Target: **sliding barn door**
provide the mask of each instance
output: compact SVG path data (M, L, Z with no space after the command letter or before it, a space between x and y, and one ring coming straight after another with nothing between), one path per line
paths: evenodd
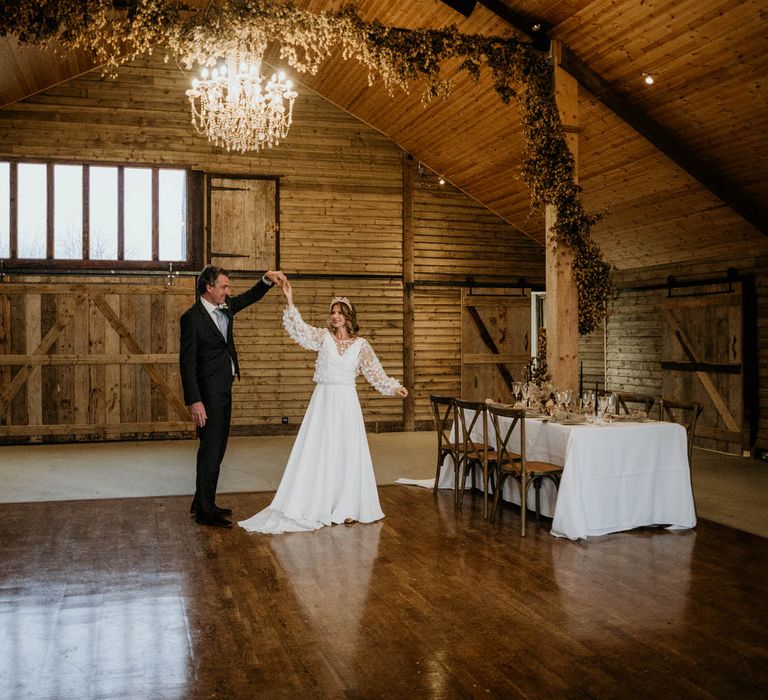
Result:
M470 400L484 400L488 398L507 403L511 400L513 382L523 378L530 358L531 303L530 296L468 293L465 289L462 293L462 361L461 366L462 398Z
M668 398L687 402L696 401L704 407L696 429L696 446L738 454L748 447L749 437L744 425L743 376L743 334L742 287L740 283L732 283L725 291L722 285L712 289L704 288L695 295L667 298L663 304L662 395Z
M277 179L209 176L209 252L208 259L211 263L231 270L260 271L279 268L278 183Z

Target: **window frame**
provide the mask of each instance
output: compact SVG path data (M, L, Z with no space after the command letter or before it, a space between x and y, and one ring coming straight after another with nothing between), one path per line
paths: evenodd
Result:
M0 162L9 163L9 256L1 258L6 272L12 272L15 268L27 270L91 270L95 271L168 270L171 264L176 271L198 270L202 259L203 215L203 172L181 165L134 162L8 157L0 155ZM19 164L38 164L46 166L47 195L46 200L46 255L42 258L18 258L18 168ZM83 167L82 204L82 255L78 258L54 258L54 167L58 165L74 165ZM92 167L117 167L117 205L118 209L117 232L118 259L90 259L90 171ZM125 203L124 174L125 169L151 169L152 193L152 213L151 239L152 260L126 260L124 248ZM159 170L180 170L186 173L186 258L182 260L160 260L159 255Z

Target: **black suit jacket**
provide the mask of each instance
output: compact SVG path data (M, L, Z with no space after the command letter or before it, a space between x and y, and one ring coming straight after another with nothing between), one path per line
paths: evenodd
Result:
M262 298L271 286L261 280L243 294L227 298L228 336L225 340L216 324L199 299L195 304L182 315L180 323L180 350L179 354L180 370L185 404L190 405L216 393L225 393L231 390L233 380L232 363L239 379L239 367L233 335L233 323L235 314Z

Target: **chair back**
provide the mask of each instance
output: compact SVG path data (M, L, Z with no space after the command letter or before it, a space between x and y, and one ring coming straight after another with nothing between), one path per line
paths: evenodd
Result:
M456 423L456 414L455 399L451 397L436 395L430 395L430 400L434 416L438 443L438 451L454 453L454 444L460 440L459 436L452 437L452 431Z
M646 415L650 416L651 411L656 399L655 397L643 394L620 392L616 394L617 402L616 410L617 414L623 413L629 415L632 408L645 411Z
M463 443L465 454L474 454L487 459L488 445L488 406L482 402L455 399L459 439Z
M693 441L697 422L699 417L703 410L702 406L696 402L685 403L662 397L659 402L659 419L678 423L684 426L687 434L687 441L689 464L691 464Z
M502 406L497 404L489 404L488 408L493 438L494 436L497 455L497 463L506 467L510 465L521 473L525 473L525 410ZM518 441L512 441L514 429L519 426Z

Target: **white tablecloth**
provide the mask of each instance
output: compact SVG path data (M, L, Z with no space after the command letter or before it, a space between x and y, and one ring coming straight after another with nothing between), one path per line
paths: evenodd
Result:
M666 422L622 423L607 425L567 425L526 418L526 455L529 460L544 461L565 466L553 510L554 491L546 479L542 493L542 513L553 516L552 535L578 539L650 525L664 525L679 529L695 527L696 519L687 454L686 431L681 425ZM438 483L440 487L453 487L453 465L445 464ZM519 503L516 486L508 479L503 496ZM533 488L527 501L530 509L533 505ZM513 435L511 446L519 439Z

